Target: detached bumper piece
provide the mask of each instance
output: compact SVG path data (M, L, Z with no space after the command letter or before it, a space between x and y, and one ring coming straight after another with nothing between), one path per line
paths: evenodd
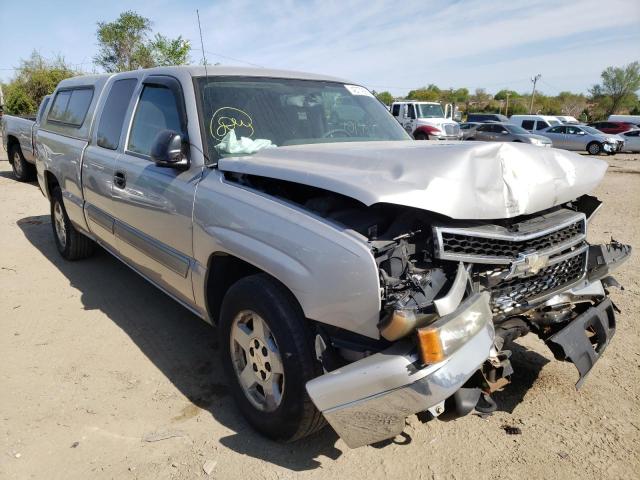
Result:
M576 384L576 390L581 387L587 376L606 348L615 333L615 320L614 307L611 300L607 298L596 306L591 307L572 321L564 328L545 340L557 359L573 362L581 376Z
M449 315L468 318L480 316L486 320L485 326L446 360L422 368L415 345L410 341L399 341L388 349L311 380L306 386L311 399L327 420L349 447L354 448L392 438L404 430L406 416L432 409L439 415L444 401L458 391L488 358L494 339L494 330L487 295L476 294L461 304L459 308Z

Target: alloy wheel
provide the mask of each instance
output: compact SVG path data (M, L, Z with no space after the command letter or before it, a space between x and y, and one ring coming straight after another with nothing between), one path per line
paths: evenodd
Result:
M284 372L281 354L275 338L266 322L256 313L248 309L239 313L234 319L230 334L230 347L231 357L235 372L241 387L245 395L254 407L261 411L271 412L277 409L282 401L285 383Z

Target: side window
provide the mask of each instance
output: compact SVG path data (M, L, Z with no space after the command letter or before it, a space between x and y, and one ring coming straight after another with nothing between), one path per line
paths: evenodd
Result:
M93 96L93 88L80 88L76 89L66 90L57 93L47 119L52 121L63 123L76 127L80 127L83 123L92 100Z
M48 119L56 121L63 118L71 95L71 91L59 91L56 95L49 113Z
M166 129L180 132L181 128L176 99L172 91L165 87L153 85L146 85L143 90L135 113L129 136L127 150L149 156L153 141L159 132Z
M563 133L562 129L564 128L562 127L554 127L550 129L549 128L548 133Z
M636 137L640 136L640 130L635 130L624 134L625 136L630 137Z
M569 127L563 127L566 129L566 133L570 134L575 135L579 134L581 131L579 128L571 126L567 126Z
M45 97L47 98L44 98L41 104L37 113L36 122L40 122L42 118L42 116L50 100L50 97Z
M400 104L394 104L392 108L392 115L398 117L400 114Z
M101 147L113 150L117 149L119 145L119 141L126 112L135 87L137 83L137 79L123 79L113 83L101 114L97 134L97 145Z
M496 133L508 133L508 131L504 126L500 125L495 125L496 131Z
M409 104L411 105L408 105L408 112L409 118L414 119L416 118L415 108L413 104Z
M534 125L534 121L532 120L523 120L522 123L522 128L526 129L527 130L533 130Z
M545 128L549 127L549 125L548 123L544 121L539 120L537 121L536 130L541 130Z
M476 130L476 131L481 132L487 132L491 131L491 125L489 124L482 124L484 125L480 125Z

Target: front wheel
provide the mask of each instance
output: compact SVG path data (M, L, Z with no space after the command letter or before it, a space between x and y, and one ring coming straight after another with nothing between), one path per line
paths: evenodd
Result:
M282 284L265 274L258 274L241 279L230 288L224 298L220 317L219 332L223 366L236 404L251 426L269 438L285 441L293 441L320 430L325 424L324 419L314 406L306 391L305 383L323 373L314 353L312 337L302 310L293 296Z
M35 167L26 161L19 145L13 144L9 149L9 154L14 175L19 182L28 182L34 180L36 175Z
M599 155L602 151L602 146L600 143L596 142L591 142L587 147L587 152L591 155Z
M416 132L414 135L415 140L429 140L428 135L423 132Z

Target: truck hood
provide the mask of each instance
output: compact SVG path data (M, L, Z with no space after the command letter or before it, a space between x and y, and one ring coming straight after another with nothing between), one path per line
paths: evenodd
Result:
M398 204L438 213L456 219L497 219L535 213L574 199L593 190L603 178L608 164L600 160L553 148L545 149L526 144L500 143L388 141L384 142L342 142L281 147L263 150L250 156L227 157L219 160L218 167L222 171L256 175L317 187L353 198L369 206L378 203Z

